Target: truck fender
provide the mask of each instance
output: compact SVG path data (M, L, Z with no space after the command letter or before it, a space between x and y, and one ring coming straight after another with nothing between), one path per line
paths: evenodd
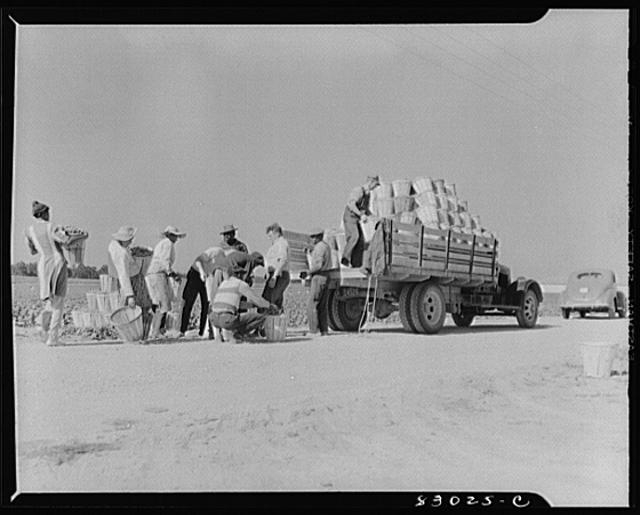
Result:
M540 304L542 302L543 298L542 290L538 282L532 279L528 279L523 277L519 277L508 286L508 295L509 303L515 305L519 305L525 292L532 288Z

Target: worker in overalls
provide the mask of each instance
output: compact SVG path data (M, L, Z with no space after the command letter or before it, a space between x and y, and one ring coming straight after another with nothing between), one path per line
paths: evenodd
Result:
M343 215L343 219L346 243L342 256L341 262L344 266L357 268L362 266L362 260L364 249L364 238L360 227L359 222L366 222L368 216L372 214L369 209L371 191L380 184L378 176L369 176L366 184L354 188L351 193Z

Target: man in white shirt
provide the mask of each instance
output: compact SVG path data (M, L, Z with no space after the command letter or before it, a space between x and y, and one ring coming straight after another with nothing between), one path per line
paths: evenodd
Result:
M182 311L181 319L180 336L184 336L189 324L192 308L196 298L199 294L201 306L199 325L199 337L204 338L208 316L210 300L208 297L207 281L214 271L216 267L216 263L221 264L225 259L225 253L223 249L219 247L211 247L203 252L197 257L187 273L186 283L183 292L184 305ZM213 337L213 332L211 331L210 337Z
M273 223L266 228L266 233L272 243L265 256L265 264L267 268L267 281L262 296L271 303L275 305L281 312L283 308L284 292L290 283L289 262L289 245L287 241L283 236L283 231L281 226L277 223Z
M153 316L149 338L154 338L158 337L162 321L165 315L170 311L172 294L168 279L177 275L173 269L173 265L175 261L175 253L174 244L178 239L186 236L186 233L179 231L175 226L167 226L162 233L164 237L154 248L153 254L145 279L150 297L152 301Z

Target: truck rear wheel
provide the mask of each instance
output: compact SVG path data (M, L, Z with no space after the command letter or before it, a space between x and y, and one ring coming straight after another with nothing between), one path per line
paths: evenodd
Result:
M440 331L444 323L446 315L446 305L444 295L441 288L438 284L427 281L418 285L412 296L412 300L410 304L411 310L411 319L421 332L428 334L434 334Z
M339 319L337 313L337 303L336 298L337 290L333 289L329 291L328 306L328 318L329 326L332 330L337 331L344 331L344 328L340 326Z
M516 316L519 326L525 328L531 328L535 326L538 316L539 301L533 289L528 289L523 296L521 309L517 311Z
M413 294L417 285L414 283L408 283L402 289L399 298L399 314L403 327L406 331L415 333L419 332L411 316L410 310Z
M344 331L356 331L364 325L363 314L365 307L365 302L364 298L355 297L344 300L340 300L335 303L337 307L337 318L338 324L342 327Z
M453 313L452 318L457 327L469 327L475 318L475 314L467 312L463 312L461 313Z

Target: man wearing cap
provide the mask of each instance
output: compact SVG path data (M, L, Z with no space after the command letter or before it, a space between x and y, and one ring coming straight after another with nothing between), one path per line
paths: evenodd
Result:
M267 279L262 296L267 300L275 305L281 310L283 309L284 293L290 282L289 263L289 245L287 241L283 236L283 231L281 226L277 223L273 223L266 228L266 233L272 243L266 254Z
M231 224L224 226L220 234L222 235L223 239L221 243L220 242L220 247L226 250L232 248L241 252L248 253L248 247L242 242L235 237L237 228Z
M255 312L239 313L240 299L244 296L249 302L260 308L266 308L272 310L277 309L272 304L255 294L247 283L241 280L238 275L245 273L243 268L229 266L223 270L223 280L217 290L213 300L210 318L212 323L215 327L234 332L234 337L228 340L234 344L237 338L241 338L261 329L267 315Z
M207 286L207 281L218 265L221 266L225 260L225 253L221 247L211 247L203 252L197 257L187 273L186 283L182 295L184 302L181 320L180 335L183 336L187 330L193 305L197 296L200 295L201 310L199 324L199 336L203 339L208 317L210 300L208 296Z
M67 262L60 246L68 243L70 238L61 226L54 225L50 220L50 210L48 206L35 200L32 205L32 215L37 221L25 231L26 242L32 255L39 254L37 269L40 299L46 302L41 318L41 330L48 346L61 345L58 338L61 325L68 278Z
M328 279L325 272L331 268L331 250L328 244L323 239L324 233L323 229L318 228L314 228L310 234L314 244L310 257L309 275L311 276L311 281L307 312L310 333L316 333L319 331L323 336L328 334L328 292L327 285Z
M143 333L143 340L148 335L151 319L150 309L152 303L147 290L141 267L131 254L130 248L138 228L130 226L122 226L116 233L112 234L112 239L108 246L109 268L111 274L117 277L122 298L126 306L133 308L137 305L142 309Z
M367 216L371 214L369 210L370 198L371 191L380 184L378 176L369 176L366 184L353 189L351 193L343 215L344 228L346 241L342 256L341 262L344 266L359 267L362 265L362 258L364 247L364 243L359 222L366 222Z
M152 302L153 317L150 331L149 338L157 338L159 334L162 322L171 308L170 304L172 296L171 288L169 284L169 278L178 276L173 269L173 265L175 261L175 250L174 245L177 240L186 236L186 233L179 231L175 226L167 226L162 233L163 237L154 249L151 261L147 270L145 279L150 297Z

